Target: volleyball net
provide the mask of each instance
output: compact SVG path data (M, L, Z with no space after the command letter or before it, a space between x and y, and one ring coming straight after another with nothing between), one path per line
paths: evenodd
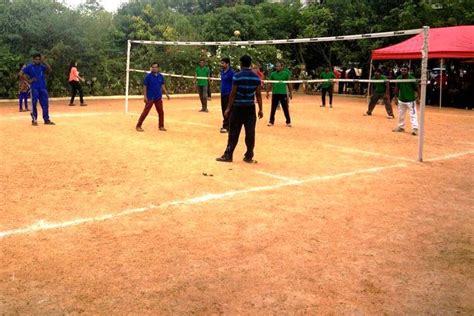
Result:
M295 79L284 81L269 80L263 79L264 83L313 84L318 84L327 82L338 83L368 84L368 90L370 90L370 85L378 83L391 83L414 82L421 83L420 103L418 161L423 161L424 124L428 58L428 42L429 26L417 29L339 36L268 40L256 40L244 41L240 40L218 41L166 41L128 40L127 47L125 113L129 112L129 99L131 87L135 86L135 91L142 87L143 75L149 72L150 63L156 60L160 60L161 73L167 80L168 90L175 90L168 85L179 86L184 92L193 92L195 79L210 79L212 84L216 85L220 81L219 77L212 76L208 77L197 77L193 74L182 72L190 70L202 57L203 52L210 58L212 54L206 50L212 47L214 51L214 60L220 61L221 58L233 55L235 60L243 54L254 55L258 55L257 60L267 60L274 61L280 59L281 52L277 49L275 45L287 45L321 43L375 39L423 34L423 44L420 48L421 56L421 78L411 79L372 79L373 66L371 62L368 79L349 79L345 78L323 79L312 78L304 79ZM260 46L267 46L273 48L263 52L264 57L261 52L254 49ZM137 47L137 56L132 68L131 63L134 55L131 47ZM175 61L171 68L169 60ZM214 65L214 70L219 67L218 63Z

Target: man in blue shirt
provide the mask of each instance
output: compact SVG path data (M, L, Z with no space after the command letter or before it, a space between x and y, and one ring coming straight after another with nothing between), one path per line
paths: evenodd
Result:
M227 147L223 155L215 160L222 162L232 162L233 158L233 153L238 142L242 125L244 126L246 135L245 140L247 150L244 157L244 161L248 163L253 163L255 139L256 114L255 111L255 96L257 100L259 108L258 115L259 119L263 118L262 100L261 93L261 79L254 73L250 67L252 61L250 56L245 55L240 58L241 67L241 71L234 75L232 88L227 107L223 115L230 118L229 125L230 127Z
M165 80L163 76L159 71L159 65L157 62L153 62L151 66L151 72L145 76L144 83L144 97L145 107L138 121L136 127L136 131L143 132L142 126L143 122L149 113L154 104L159 116L159 131L166 131L164 124L164 115L162 97L162 91L164 91L166 95L168 100L170 98L167 92L165 84Z
M49 99L47 88L45 76L45 72L49 74L52 70L50 66L46 61L45 57L38 53L32 56L32 63L27 66L22 70L20 74L26 74L28 78L28 82L31 84L32 102L32 110L31 114L32 120L32 126L38 126L37 119L38 114L37 111L37 106L38 100L42 108L42 112L43 116L44 124L49 125L56 125L49 118Z
M222 127L220 130L221 133L227 133L229 130L229 116L226 117L224 114L228 104L229 98L232 88L232 83L233 77L235 73L230 66L230 58L223 58L221 61L221 65L222 69L220 74L221 80L221 106L223 118L223 122Z

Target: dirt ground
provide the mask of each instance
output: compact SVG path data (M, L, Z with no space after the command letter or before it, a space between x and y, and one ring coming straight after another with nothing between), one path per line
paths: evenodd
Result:
M123 114L123 100L91 100L88 107L68 107L65 101L51 102L51 119L58 125L31 127L28 113L19 113L16 104L0 104L1 183L0 214L0 315L129 314L143 315L178 314L474 314L474 172L474 111L427 108L426 118L425 163L416 162L418 138L407 133L391 133L397 121L386 119L383 105L378 105L373 116L365 118L366 100L336 96L333 109L319 107L319 97L298 95L291 103L293 128L286 128L282 111L277 111L276 126L268 128L269 100L264 101L265 118L258 122L255 155L256 165L241 162L245 148L242 134L232 165L214 161L224 150L228 135L219 133L221 121L220 101L216 95L210 104L210 113L199 113L198 98L176 98L165 102L165 132L158 131L156 114L153 110L143 126L145 133L137 133L134 128L143 104L139 99L131 101L131 114Z

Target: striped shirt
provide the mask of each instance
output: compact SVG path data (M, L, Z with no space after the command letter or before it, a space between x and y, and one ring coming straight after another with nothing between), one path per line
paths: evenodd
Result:
M249 68L242 68L242 70L234 75L233 80L233 85L237 86L237 91L236 96L234 102L234 106L255 106L255 95L257 87L261 84L261 81L257 74Z

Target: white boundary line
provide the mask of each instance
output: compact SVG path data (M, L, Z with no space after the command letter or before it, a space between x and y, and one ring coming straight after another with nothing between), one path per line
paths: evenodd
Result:
M301 180L286 181L278 184L265 186L259 186L246 189L229 191L221 193L213 193L182 200L166 202L157 206L153 204L145 207L124 210L117 213L111 213L93 217L82 218L61 222L48 222L44 220L40 220L32 225L10 230L0 231L0 239L15 235L21 235L55 229L59 229L76 226L88 223L105 221L133 214L149 212L155 209L162 209L179 205L191 205L229 198L239 195L256 192L269 191L288 186L301 185L308 183L319 181L325 181L369 173L376 173L385 170L397 168L406 168L407 164L397 164L388 166L363 169L338 174L322 176L315 176Z
M437 157L429 159L425 159L426 162L432 162L446 160L472 154L474 154L474 150L470 150L470 151L461 152L453 154L445 155L446 156Z
M299 181L299 180L292 178L287 177L273 174L261 171L256 171L255 173L263 175L269 177L284 181L290 182Z
M414 160L405 157L395 156L380 153L367 151L354 148L336 145L325 143L321 143L324 145L322 146L339 149L346 152L358 153L366 155L376 156L389 158L393 159L406 161L410 162L414 162Z
M87 113L63 113L51 114L52 119L53 118L58 117L83 117L96 116L107 115L116 114L120 112L99 112L89 113L85 112ZM6 120L4 121L11 120L31 120L31 116L30 115L18 116L20 115L17 115L13 116L6 116L0 117L0 120Z
M166 118L166 121L169 122L174 122L183 124L188 125L198 126L212 128L216 128L216 130L217 130L216 126L208 124L192 122L188 121L184 121ZM126 113L133 116L139 116L142 114L131 112ZM149 115L146 117L158 118L158 116L156 115Z

